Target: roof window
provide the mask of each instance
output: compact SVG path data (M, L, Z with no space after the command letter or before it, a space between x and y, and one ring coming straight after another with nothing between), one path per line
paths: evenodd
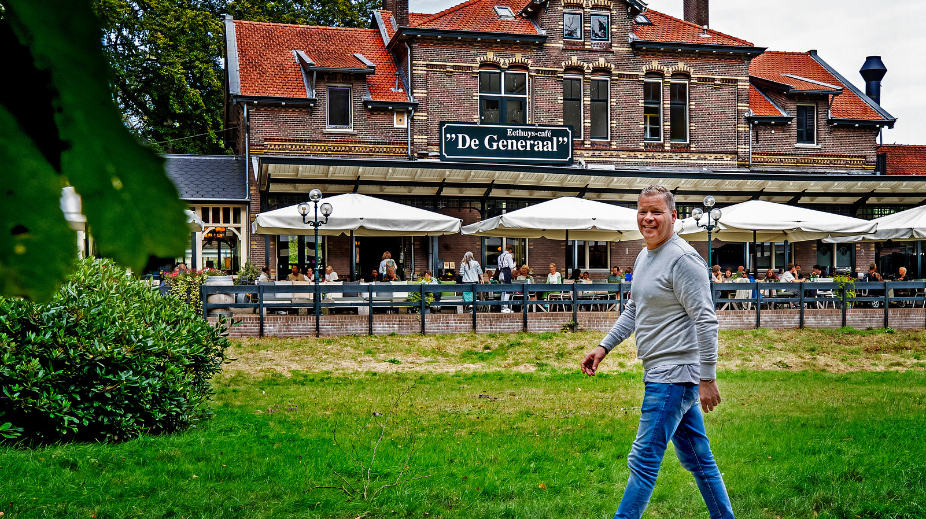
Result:
M641 14L637 15L634 20L635 23L641 25L652 25L652 23L645 15L641 13Z
M499 18L503 20L515 20L515 16L511 8L507 6L495 6L494 9Z

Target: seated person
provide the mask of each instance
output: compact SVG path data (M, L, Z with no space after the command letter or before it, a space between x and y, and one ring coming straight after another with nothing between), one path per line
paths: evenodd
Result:
M582 273L581 269L577 268L575 268L572 273L570 277L570 279L577 282L581 279L582 275Z
M562 284L563 280L561 274L557 271L555 262L549 265L549 272L547 275L546 284Z
M302 276L302 281L304 281L313 282L315 278L314 269L301 269L300 272Z
M911 281L907 276L907 269L901 266L898 270L898 275L893 281ZM899 297L910 297L913 295L910 289L895 289L894 294ZM902 306L910 302L899 302Z
M418 284L439 284L438 279L434 278L430 270L425 270L424 275L420 279ZM441 297L441 292L435 292L430 294L434 297L434 302L439 302Z
M369 280L369 282L376 282L380 281L378 270L374 269L371 274L371 276Z
M336 272L333 271L333 266L327 266L323 281L328 282L333 282L338 280L338 276Z
M487 270L483 273L484 283L489 284L498 284L496 272L492 270Z
M875 263L871 263L869 266L869 271L865 274L864 281L867 282L877 282L884 281L882 277L877 271L877 267ZM883 291L875 289L868 289L868 296L883 296Z
M399 280L395 273L395 269L388 267L385 276L384 274L380 281L385 282L397 281Z
M621 273L619 267L612 267L611 272L607 278L607 283L619 283L623 281L624 277Z
M299 267L297 265L293 265L290 273L287 277L287 281L304 281L304 278L300 271Z
M530 284L534 283L533 277L529 275L530 270L528 265L523 265L520 269L518 274L516 278L515 278L517 282L526 283Z
M632 281L633 268L632 267L628 267L626 268L625 269L624 275L624 279L627 283Z
M261 283L268 283L271 281L270 272L269 266L265 266L261 268L261 273L257 281Z
M581 278L578 282L585 284L591 284L593 280L591 280L588 272L583 272Z

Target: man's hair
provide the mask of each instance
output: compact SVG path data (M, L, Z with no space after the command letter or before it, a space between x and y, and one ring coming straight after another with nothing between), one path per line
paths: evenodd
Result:
M643 189L638 197L638 201L644 197L663 195L667 207L670 213L676 209L674 194L666 188L660 185L650 185Z
M506 246L506 250L508 251L512 251L514 250L514 246L511 244L507 244Z
M786 267L786 270L789 271L795 268L795 264L793 263L788 263Z
M872 270L876 269L877 268L875 263L871 263L869 266L869 269Z

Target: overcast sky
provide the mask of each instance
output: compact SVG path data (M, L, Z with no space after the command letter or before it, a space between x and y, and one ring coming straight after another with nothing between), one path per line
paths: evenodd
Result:
M926 50L926 0L892 0L888 2L865 0L778 0L772 3L762 0L711 0L710 13L711 28L750 41L757 46L779 51L806 51L815 48L824 60L864 92L864 82L858 72L868 55L880 55L888 70L882 84L882 107L898 119L893 129L884 131L884 143L926 144L926 63L923 58ZM459 3L455 0L410 0L410 10L414 12L433 13ZM683 0L647 0L648 7L681 19Z

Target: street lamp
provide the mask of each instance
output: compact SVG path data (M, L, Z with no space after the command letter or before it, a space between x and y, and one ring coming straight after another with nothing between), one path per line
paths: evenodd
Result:
M315 274L314 278L315 290L315 294L313 298L315 302L316 337L320 335L320 331L319 318L320 312L318 287L320 275L320 264L319 260L320 252L318 236L318 229L320 226L328 223L328 217L333 213L333 208L330 203L321 203L321 213L324 218L324 221L319 221L319 203L322 198L322 194L320 190L316 189L312 189L309 194L310 201L314 206L314 218L309 220L310 205L306 202L298 204L298 211L302 216L304 224L313 226L314 230L315 258Z
M705 206L707 218L706 223L702 224L701 220L705 215L705 211L700 208L695 208L692 212L692 216L695 220L698 227L706 230L708 234L708 269L710 273L713 264L712 259L712 250L711 233L717 227L722 214L721 210L717 208L712 208L715 204L715 197L708 195L703 198L703 205Z

